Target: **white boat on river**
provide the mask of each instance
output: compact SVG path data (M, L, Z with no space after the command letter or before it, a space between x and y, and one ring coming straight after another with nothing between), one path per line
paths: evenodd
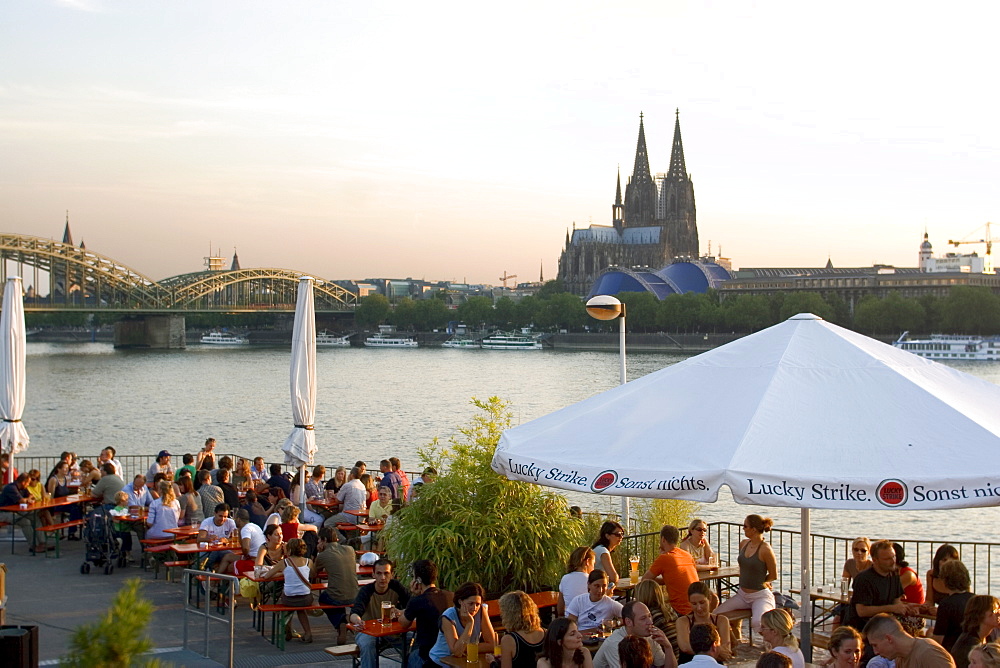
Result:
M249 345L249 340L247 337L233 333L217 331L213 331L201 336L200 343L208 345L234 346Z
M981 337L977 336L933 334L929 338L921 339L914 339L908 338L908 332L904 332L893 344L893 346L924 358L940 361L945 360L965 360L996 361L1000 360L1000 337Z

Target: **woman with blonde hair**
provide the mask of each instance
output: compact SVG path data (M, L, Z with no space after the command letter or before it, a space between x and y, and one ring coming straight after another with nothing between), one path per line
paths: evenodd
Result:
M710 563L715 555L707 539L708 525L701 519L694 519L689 523L687 536L677 546L691 555L698 571L706 571L715 567Z
M798 641L793 634L794 623L790 614L784 608L777 608L765 612L761 618L760 633L764 640L770 645L772 650L787 656L792 660L793 668L804 668L805 664L804 657L798 645Z
M500 660L501 668L535 668L538 655L542 650L545 633L541 626L538 608L529 596L522 591L518 590L503 595L498 601L503 624L507 632L500 641L501 653Z
M561 578L559 585L559 597L557 601L557 616L562 617L564 614L566 605L575 597L587 592L587 579L595 564L595 556L593 550L586 546L579 546L571 554L567 566L566 574Z
M150 539L169 538L174 536L165 530L178 528L180 512L180 506L175 495L172 482L161 479L157 485L158 498L150 504L146 522L147 528L146 537Z
M677 639L677 626L678 614L671 605L664 593L663 587L653 580L646 580L638 583L633 592L634 600L644 603L650 611L653 623L658 628L664 632L670 642L676 658L680 657Z
M273 524L279 525L284 521L283 519L282 512L286 507L293 506L292 502L288 499L283 497L276 500L271 510L272 511L265 522L265 526ZM280 488L278 491L281 492Z
M231 481L238 491L246 491L252 487L252 475L250 459L240 458L237 464Z
M842 577L852 580L861 572L871 567L872 562L869 557L870 553L871 543L868 537L861 537L855 538L851 545L852 556L845 561L842 572Z
M996 642L991 642L973 648L969 653L968 658L970 668L1000 668L1000 643Z

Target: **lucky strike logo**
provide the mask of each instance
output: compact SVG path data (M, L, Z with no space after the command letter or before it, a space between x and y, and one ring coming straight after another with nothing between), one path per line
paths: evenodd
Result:
M888 479L881 482L876 489L876 497L880 503L888 507L898 507L903 505L907 502L908 493L907 486L902 481L894 479Z
M618 481L618 475L616 471L612 470L606 470L599 474L594 480L591 485L592 492L601 492L613 486Z

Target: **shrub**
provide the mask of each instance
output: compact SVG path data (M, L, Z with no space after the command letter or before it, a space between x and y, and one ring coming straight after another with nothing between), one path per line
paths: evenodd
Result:
M134 578L126 581L116 596L107 612L93 624L82 625L75 630L71 638L68 654L59 661L62 668L118 668L122 666L143 666L151 668L161 665L159 661L152 659L144 661L139 660L140 655L150 650L153 645L144 632L154 609L151 602L139 596L140 579Z

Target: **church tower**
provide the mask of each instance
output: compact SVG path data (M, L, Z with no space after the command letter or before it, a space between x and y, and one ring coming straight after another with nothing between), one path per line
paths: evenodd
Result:
M687 172L679 122L679 110L675 110L675 124L669 170L662 182L659 198L660 209L665 213L664 221L667 233L667 240L674 257L686 257L697 258L699 254L698 234L696 220L696 210L693 183Z
M929 241L927 230L925 230L923 241L920 245L918 264L920 271L925 272L930 270L931 261L933 253L932 249L932 245Z
M619 168L616 185L616 193L615 202L613 206L612 225L619 233L621 233L624 226L624 220L622 194L620 180L620 168Z
M626 186L624 204L623 227L639 227L652 225L655 219L656 199L656 186L651 175L643 122L643 114L640 112L640 124L633 173Z

